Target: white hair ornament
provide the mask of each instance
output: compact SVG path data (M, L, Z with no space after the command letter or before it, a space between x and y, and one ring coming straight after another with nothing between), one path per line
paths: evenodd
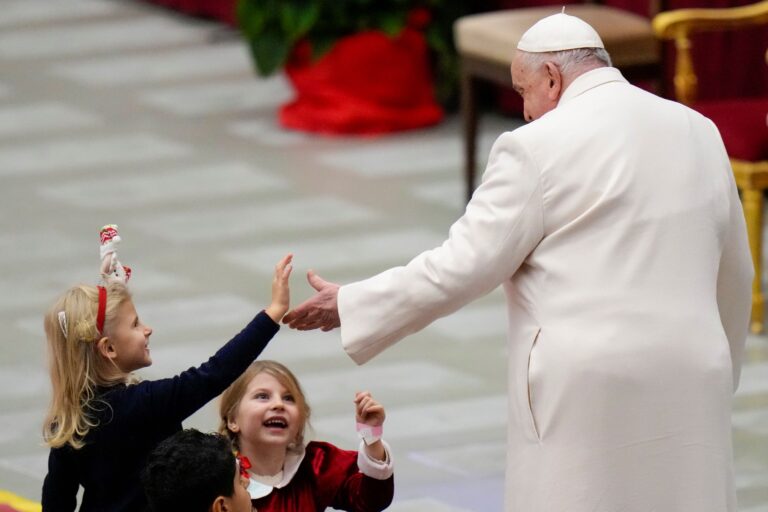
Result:
M68 332L66 315L65 311L59 311L58 314L58 320L60 328L63 334L65 339L68 337Z

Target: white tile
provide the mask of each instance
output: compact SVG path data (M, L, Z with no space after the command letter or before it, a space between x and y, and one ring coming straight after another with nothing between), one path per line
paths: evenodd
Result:
M0 466L19 474L35 479L40 479L40 485L42 485L42 480L47 473L48 465L48 458L49 450L45 447L38 447L36 453L25 455L10 456L0 457ZM40 432L40 427L35 430Z
M0 275L0 309L12 311L22 308L38 309L42 312L48 307L62 294L71 287L79 283L96 284L99 278L98 263L96 248L98 244L94 244L94 250L90 254L93 264L69 264L75 258L61 258L59 253L47 253L49 263L42 262L37 265L44 271L13 275L5 274ZM144 266L138 267L123 256L131 257L127 252L120 258L129 266L133 266L133 276L129 284L135 296L142 297L148 294L173 290L178 291L188 290L191 284L189 280L178 275L160 271Z
M436 174L457 173L462 163L462 143L459 135L454 132L446 133L432 133L428 129L410 134L393 135L392 137L363 140L340 149L328 150L320 153L318 158L323 164L350 172L363 177L380 177L401 176L419 173L432 173ZM498 133L480 133L478 137L478 147L483 148L488 147L498 137ZM478 155L484 154L479 150Z
M738 491L747 489L768 487L768 470L762 469L763 470L751 471L736 471L735 478L735 485Z
M237 136L265 145L281 147L310 143L313 138L313 134L288 129L279 125L277 118L277 113L268 119L260 119L230 123L227 128L229 132Z
M756 394L768 394L768 361L761 363L752 363L743 365L741 375L739 386L736 392L736 396L744 396Z
M155 339L167 336L176 336L177 332L197 331L206 328L230 328L232 336L236 334L263 308L258 303L231 294L213 294L207 295L190 297L184 296L180 298L160 301L142 301L136 304L137 311L144 322L152 327ZM220 344L228 341L224 338Z
M0 57L9 60L76 56L111 51L161 47L166 44L205 42L206 31L165 18L147 18L130 18L117 21L111 20L99 22L91 21L87 23L39 27L22 30L10 31L0 34Z
M290 88L282 74L264 79L255 76L243 80L171 87L151 90L141 96L141 101L165 112L186 117L192 117L231 112L242 113L256 109L274 109L291 98Z
M318 331L307 332L297 331L283 326L279 332L262 353L261 359L273 359L284 363L289 366L296 363L310 361L324 361L337 360L347 364L352 362L343 350L340 339L340 333L338 329L327 332Z
M507 400L506 395L493 395L485 394L479 397L453 400L446 402L421 404L409 406L387 406L386 439L394 442L419 438L439 439L440 436L464 433L468 436L476 435L478 428L493 429L503 432L506 425L506 414ZM318 415L312 422L319 439L336 439L350 430L350 421L354 418L349 414L329 416Z
M469 510L462 508L458 508L432 498L419 498L417 499L397 500L386 510L390 512L470 512Z
M349 234L324 238L317 240L298 240L293 242L290 249L295 255L294 266L308 266L322 273L330 269L336 270L363 265L380 265L384 264L403 265L423 251L439 246L444 239L442 234L424 229L406 229L398 231L389 231L361 234ZM224 256L226 260L256 272L268 272L272 266L286 252L285 243L274 246L262 246L255 248L245 248L226 252Z
M94 126L103 123L100 117L67 104L55 102L40 102L30 104L5 106L0 108L0 138L43 133L59 130L74 130L81 128Z
M438 389L441 396L450 396L458 393L475 391L481 388L483 384L481 380L473 376L430 361L409 360L397 363L377 364L372 363L364 367L352 366L345 368L335 368L330 372L302 373L299 378L311 404L319 406L336 404L340 401L351 401L356 390L368 390L384 405L403 399L404 396L428 393L433 393ZM341 350L340 343L336 349Z
M191 153L192 149L186 145L150 133L129 133L118 135L103 135L72 137L47 141L0 147L0 176L6 176L24 174L41 174L87 167L102 166L109 166L185 156Z
M463 212L466 206L465 193L465 186L463 182L458 180L450 181L442 180L416 186L411 189L411 193L417 198L426 202L446 207L456 211Z
M487 304L467 306L452 314L436 321L427 328L431 332L436 333L440 336L468 342L484 337L498 337L501 343L506 340L507 327L506 306L502 303Z
M107 2L100 0L72 0L56 2L33 0L2 0L2 16L0 16L0 26L7 27L33 22L39 22L60 21L98 16L119 12L121 8L117 2Z
M476 478L503 475L506 468L506 443L504 439L504 433L500 433L500 440L491 442L470 442L457 445L408 452L408 458L424 466L435 470L444 471L460 476Z
M768 408L759 408L755 407L750 409L734 411L732 414L732 428L759 434L764 436L768 435Z
M768 503L766 504L758 505L750 507L739 507L739 511L742 512L768 512Z
M399 176L414 173L432 172L436 173L455 172L459 165L461 144L458 135L431 139L418 135L410 135L412 143L404 144L401 136L396 136L394 140L386 139L365 140L341 149L330 150L320 153L318 160L325 165L351 172L360 176L371 177Z
M34 365L26 365L4 366L0 367L0 400L12 398L23 398L47 396L50 392L50 381L45 367L41 365L36 364Z
M42 197L81 208L100 209L111 207L117 208L124 207L128 208L141 205L156 204L222 197L247 195L254 197L285 191L289 185L285 180L255 166L242 162L225 162L190 166L166 168L151 167L151 171L127 173L121 177L91 178L80 180L71 180L62 185L40 187L39 192ZM119 190L119 194L103 194L103 190Z
M219 339L214 339L177 342L168 342L158 337L151 346L153 362L151 367L141 370L140 374L143 378L154 379L175 375L191 367L196 367L203 363L245 326L249 318L231 323L230 334ZM300 333L283 326L258 358L262 360L269 359L279 361L288 366L309 359L317 359L326 362L334 358L339 360L348 359L341 346L337 333Z
M23 262L28 262L32 264L48 261L52 264L56 261L64 260L78 253L81 249L73 239L62 232L51 227L40 225L34 231L16 230L9 232L0 232L0 264L5 264ZM51 249L55 247L55 252ZM35 270L30 270L31 274Z
M106 57L72 60L54 66L51 72L81 84L92 86L113 87L124 87L156 83L165 81L236 74L250 77L254 73L246 45L238 42L176 50L158 51L149 54Z
M372 211L347 201L328 197L289 200L266 204L249 204L232 207L202 207L192 210L161 214L145 219L135 218L135 225L147 233L176 242L183 242L229 240L240 243L245 236L256 236L265 237L269 234L291 232L327 227L336 227L344 225L361 225L377 217ZM291 247L286 247L285 252L291 251ZM162 226L162 230L158 233L158 226ZM275 266L273 261L268 268Z
M14 443L26 438L28 432L33 431L40 432L45 415L45 411L36 409L31 410L11 411L4 410L0 418L0 445Z

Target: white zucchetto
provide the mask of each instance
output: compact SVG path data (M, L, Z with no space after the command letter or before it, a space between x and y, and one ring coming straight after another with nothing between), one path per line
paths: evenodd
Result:
M517 46L518 50L534 53L551 52L581 48L604 48L604 44L595 30L589 24L577 17L569 15L563 12L546 17L537 22L523 34Z

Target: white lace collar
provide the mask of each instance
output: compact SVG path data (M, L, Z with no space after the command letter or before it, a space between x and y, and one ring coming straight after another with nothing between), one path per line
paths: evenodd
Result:
M298 450L288 452L285 459L282 471L282 477L278 479L280 473L271 477L278 481L273 486L256 480L249 472L250 476L248 490L251 499L257 499L269 495L273 489L286 487L295 475L306 454L306 449L303 444Z

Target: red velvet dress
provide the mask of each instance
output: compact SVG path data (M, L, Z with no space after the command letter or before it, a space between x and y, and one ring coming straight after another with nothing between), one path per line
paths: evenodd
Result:
M251 501L256 512L303 512L322 511L329 507L352 512L378 512L384 510L392 501L394 490L393 476L382 481L362 474L357 465L358 452L340 449L329 443L313 441L306 446L305 455L296 473L287 485L281 488L275 488L267 495Z

